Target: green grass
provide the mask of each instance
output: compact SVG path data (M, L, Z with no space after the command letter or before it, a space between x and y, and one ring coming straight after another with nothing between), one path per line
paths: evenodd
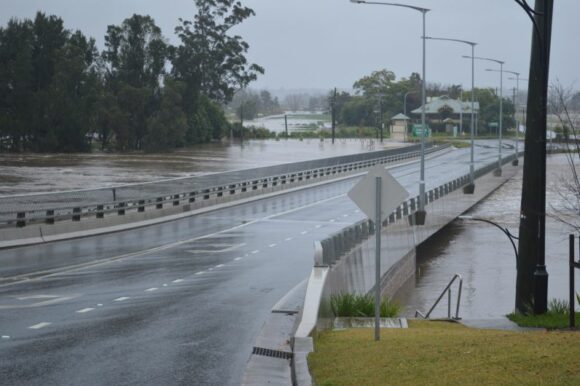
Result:
M331 308L335 316L342 317L370 317L374 316L375 301L373 295L364 295L345 293L342 293L331 296ZM397 316L400 310L400 306L396 303L387 298L381 300L380 311L380 317L393 317Z
M442 322L410 321L410 329L381 329L381 341L375 343L372 329L355 329L325 332L319 335L315 342L315 351L308 356L309 367L317 385L449 384L458 385L580 384L577 359L580 355L580 334L573 332L517 332L470 329L458 324Z
M567 301L556 299L552 299L549 304L548 311L544 314L538 315L530 314L526 315L519 313L513 313L506 316L521 327L528 327L545 328L549 330L552 330L569 328L569 304ZM576 312L575 315L575 327L580 327L580 313Z

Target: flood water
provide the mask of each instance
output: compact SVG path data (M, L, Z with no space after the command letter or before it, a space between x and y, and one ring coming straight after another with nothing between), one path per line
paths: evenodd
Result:
M344 155L383 149L375 141L348 139L339 139L333 146L329 140L309 139L302 141L291 139L278 141L272 140L250 140L243 143L211 143L178 150L172 153L154 154L129 153L125 154L94 153L70 154L20 154L0 153L0 195L8 195L41 192L96 188L199 175L218 172L244 169ZM384 148L402 146L398 142L384 142Z
M456 272L461 274L464 280L460 312L460 318L493 318L508 314L515 309L515 290L516 268L514 251L507 237L498 229L488 224L466 220L456 220L441 231L418 250L418 273L398 295L399 300L405 307L406 315L413 316L416 309L426 313ZM548 299L568 299L568 235L573 230L551 217L546 218L546 264L549 275L549 286ZM512 234L518 235L522 177L521 172L466 214L488 219L508 228ZM564 155L555 155L548 158L547 189L547 203L549 215L555 215L554 209L562 206L561 194L563 179L570 178L570 170ZM447 315L447 296L434 312L432 317L443 317ZM576 288L580 288L580 269L576 274ZM454 284L452 306L453 314L456 298L456 288Z

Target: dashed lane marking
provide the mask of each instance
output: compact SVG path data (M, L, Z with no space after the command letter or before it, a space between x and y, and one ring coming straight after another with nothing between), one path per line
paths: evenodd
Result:
M130 297L120 297L116 299L113 300L116 302L120 302L130 299Z
M52 324L53 323L47 322L42 322L35 325L29 327L29 329L33 329L38 330L36 329L41 329L48 326Z
M147 292L152 292L158 290L158 289L157 287L154 287L150 288L144 291Z
M275 247L278 245L275 243L273 243L268 246L271 248Z
M316 225L315 228L318 229L322 227L322 225Z
M219 268L224 267L224 264L218 264L220 265L216 265L215 268Z
M2 335L1 338L4 339L10 339L10 336L6 335Z
M290 241L294 239L291 237L289 237L284 240L286 241Z
M75 312L81 314L89 312L94 310L94 308L86 308L82 309Z
M195 275L201 275L205 273L205 271L202 271L195 273Z
M301 235L305 235L309 232L306 231L303 231L302 230Z
M183 279L175 279L177 280L173 280L172 283L176 283L175 284L183 282Z
M233 260L235 261L239 261L243 259L243 257L237 257Z
M259 250L255 250L250 253L255 254L256 254L260 252Z
M334 219L330 219L329 222L333 223L333 222L337 221Z

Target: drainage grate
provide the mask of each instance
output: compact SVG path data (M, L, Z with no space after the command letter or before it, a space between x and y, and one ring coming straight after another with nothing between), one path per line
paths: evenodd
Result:
M252 354L257 355L270 357L284 359L292 359L294 353L282 351L265 348L259 347L254 347L253 350Z

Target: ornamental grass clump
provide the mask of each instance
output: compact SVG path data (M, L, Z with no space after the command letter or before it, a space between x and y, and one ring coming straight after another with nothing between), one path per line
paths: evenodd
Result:
M374 316L374 310L375 304L373 295L365 295L346 293L341 293L336 295L331 295L331 308L335 316L340 317L370 317ZM387 298L381 300L380 311L380 317L393 317L397 316L400 310L400 306L396 303Z

